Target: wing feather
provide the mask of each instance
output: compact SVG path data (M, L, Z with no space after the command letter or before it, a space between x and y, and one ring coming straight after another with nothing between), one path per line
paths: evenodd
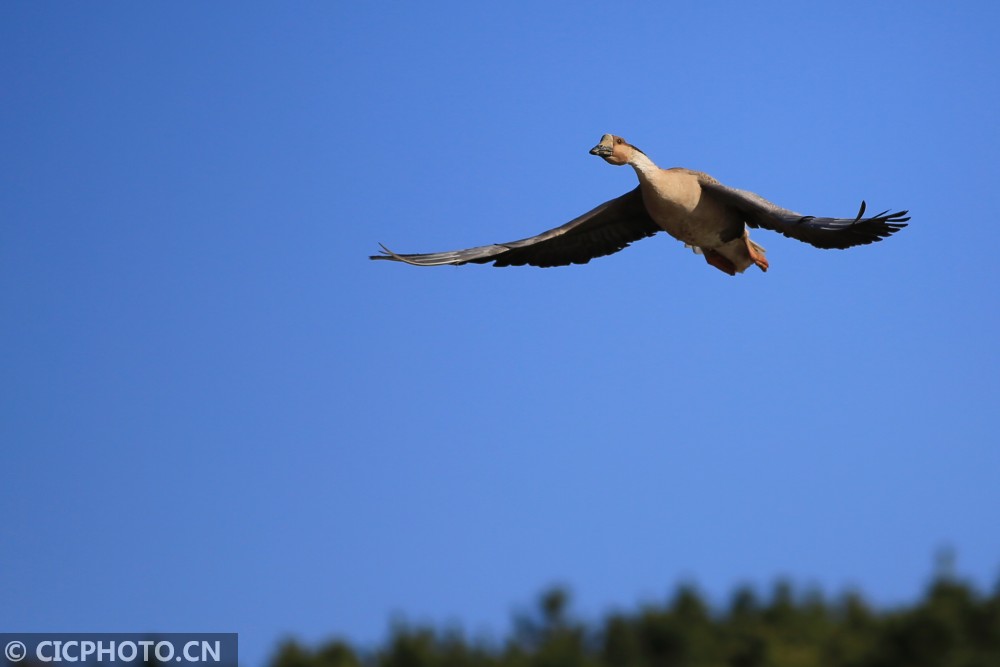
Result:
M887 210L873 216L865 217L866 204L863 200L856 218L834 218L803 215L778 206L755 193L728 187L717 182L701 180L702 192L738 210L744 215L746 224L751 227L768 229L823 249L841 249L881 241L907 226L906 222L910 220L905 210L891 213Z
M421 254L398 254L381 245L383 254L370 257L376 260L392 260L420 266L459 265L469 263L487 264L491 262L497 267L529 265L544 267L562 266L570 264L584 264L595 258L618 252L633 242L652 235L660 230L646 210L639 187L623 195L611 200L561 226L531 237L512 242L482 246L460 250Z

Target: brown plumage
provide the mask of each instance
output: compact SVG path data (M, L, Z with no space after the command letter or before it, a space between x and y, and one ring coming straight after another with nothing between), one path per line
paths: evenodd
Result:
M494 266L529 265L545 267L587 263L591 259L616 252L634 242L663 230L704 256L709 264L733 276L754 264L765 272L768 267L764 249L749 239L747 227L768 229L821 248L841 249L880 241L906 226L907 210L864 217L865 202L855 218L832 218L807 216L779 207L754 193L727 187L705 173L681 168L660 169L646 155L620 137L606 134L590 152L617 166L628 164L635 169L640 186L561 226L532 237L512 242L430 254L397 254L382 245L383 253L370 259L394 260L420 266L492 262Z

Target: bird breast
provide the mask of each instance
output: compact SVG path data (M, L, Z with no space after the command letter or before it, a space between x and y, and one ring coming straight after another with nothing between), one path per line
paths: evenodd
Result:
M656 223L670 235L687 244L703 248L715 248L730 240L742 231L742 227L734 228L724 209L709 198L703 196L696 178L692 176L663 172L665 176L654 182L643 183L643 199L649 214Z

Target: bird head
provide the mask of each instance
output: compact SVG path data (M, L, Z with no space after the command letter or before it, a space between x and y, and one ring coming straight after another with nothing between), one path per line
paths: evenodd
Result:
M629 144L621 137L609 134L604 134L599 143L590 150L590 154L601 157L610 164L618 166L627 164L632 152L636 150L635 147Z

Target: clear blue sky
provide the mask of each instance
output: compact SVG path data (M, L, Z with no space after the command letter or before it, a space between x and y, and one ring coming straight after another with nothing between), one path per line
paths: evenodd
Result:
M938 548L954 547L959 572L984 589L1000 578L1000 329L997 221L1000 141L1000 6L996 3L605 3L61 3L0 3L0 438L3 448L0 626L5 630L239 630L246 664L260 667L283 636L314 642L336 635L368 646L382 638L393 615L495 635L549 583L567 584L583 617L664 598L678 581L694 581L720 602L738 582L766 587L783 575L833 594L855 585L886 606L919 596ZM420 268L368 261L380 241L404 252L436 251L519 238L553 227L635 186L635 175L586 154L605 132L623 135L663 166L688 166L807 214L852 215L863 197L875 210L909 208L912 226L884 244L826 252L759 230L772 270L729 278L664 234L587 265L560 269Z

